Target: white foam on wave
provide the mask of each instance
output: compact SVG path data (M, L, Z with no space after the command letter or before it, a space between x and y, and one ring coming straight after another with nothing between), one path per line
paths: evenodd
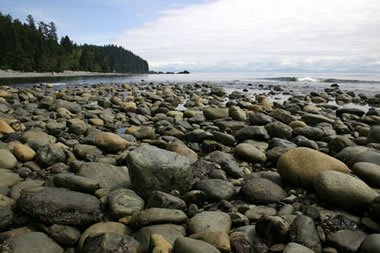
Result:
M321 80L315 78L309 77L298 77L297 80L299 82L317 82Z

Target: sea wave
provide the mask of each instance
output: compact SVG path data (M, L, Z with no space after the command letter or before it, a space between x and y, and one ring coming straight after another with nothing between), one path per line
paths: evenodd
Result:
M306 77L272 77L268 78L263 78L266 80L270 80L288 82L314 82L333 83L380 83L380 81L370 80L349 79L329 78L324 78Z

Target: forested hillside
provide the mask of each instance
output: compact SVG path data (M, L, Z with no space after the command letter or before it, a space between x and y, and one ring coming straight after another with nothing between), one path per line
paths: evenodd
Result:
M4 15L0 12L0 69L4 70L9 69L23 71L51 72L50 71L60 72L65 70L80 71L110 72L129 73L141 73L149 71L148 62L124 48L113 45L102 46L88 45L77 45L66 35L59 40L57 36L57 29L54 22L47 23L41 22L36 23L31 15L28 16L25 23L13 18L9 15Z

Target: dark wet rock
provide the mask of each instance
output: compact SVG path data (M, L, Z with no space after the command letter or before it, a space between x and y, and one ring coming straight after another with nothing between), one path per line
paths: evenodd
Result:
M350 166L353 164L353 160L360 154L364 152L370 150L366 147L360 146L348 146L340 151L339 153L335 155L335 158L341 161Z
M270 137L275 137L285 139L289 139L292 137L293 129L287 125L281 122L275 121L265 125L265 129L266 129Z
M266 204L279 202L279 201L287 196L286 192L278 185L270 180L265 178L253 178L248 178L241 189L239 194L243 195L246 200L252 203L259 204Z
M297 118L296 118L287 111L286 111L282 109L278 109L273 111L269 114L269 115L275 119L285 124L288 124L293 121L297 120Z
M44 229L47 234L54 240L62 245L69 246L75 246L79 240L81 235L80 231L76 228L75 227L62 225L54 224Z
M182 210L186 209L186 203L181 199L177 197L167 193L159 191L154 191L152 192L151 192L147 201L146 207L149 208L154 208L152 207L161 208L165 208L178 209Z
M272 118L269 116L263 113L250 113L249 116L249 121L251 125L265 125L271 122L272 122Z
M83 120L77 119L72 119L67 121L68 129L69 133L71 133L77 135L84 135L86 132L88 128L88 126Z
M0 195L0 231L3 231L10 228L13 225L14 221L14 212L13 212L15 208L15 201L1 194Z
M380 222L380 198L379 196L374 199L369 208L370 212L370 216L375 220L378 222Z
M376 165L380 166L380 151L378 150L370 149L368 150L360 153L355 157L353 158L352 163L353 164L360 162L364 162L376 164Z
M209 199L216 200L229 200L234 196L236 192L235 191L234 185L227 181L219 179L204 179L199 181L195 184L193 188L195 189L202 190L206 195Z
M57 109L62 107L68 110L73 113L78 113L82 111L82 109L80 105L76 103L63 100L59 99L58 99L50 106L50 110L57 110Z
M203 159L199 159L191 165L192 174L193 178L193 182L204 179L207 179L212 171L221 167L217 164L213 162L208 161Z
M213 86L212 86L210 90L210 93L214 95L216 95L220 97L224 96L226 93L226 92L223 87Z
M313 186L313 181L316 176L322 171L328 170L332 170L341 171L346 173L350 172L347 166L338 160L323 153L307 148L296 148L289 150L286 154L282 155L277 164L277 169L281 176L284 181L293 185L310 188L314 187Z
M229 109L229 116L234 120L241 121L245 121L247 120L247 116L244 110L237 106L231 106Z
M105 234L100 234L87 237L83 243L83 247L81 248L81 252L86 253L98 253L109 252L142 253L141 247L138 241L131 237L127 235L123 236L119 234L115 233L109 233Z
M6 170L0 169L0 186L5 187L11 187L16 184L20 182L22 180L18 174L14 173L9 170Z
M76 191L92 194L100 187L98 181L94 180L95 179L80 176L70 173L59 173L61 174L54 175L53 180L55 186L59 187L63 187Z
M61 149L56 147L56 146L49 144L41 146L40 146L37 151L36 161L43 166L47 167L60 162L65 162L66 158L65 152Z
M292 148L296 148L297 146L296 144L288 140L286 140L278 138L272 138L268 143L268 149L271 149L277 147Z
M132 217L130 221L132 227L137 228L158 224L164 224L168 223L173 224L181 224L185 222L187 218L187 216L183 211L175 209L157 208L151 208L135 213Z
M181 237L176 240L174 244L174 248L175 252L188 253L208 252L209 253L219 253L220 251L215 247L210 244L203 241L189 238L185 237Z
M337 155L340 151L347 147L356 145L352 140L347 137L343 136L337 136L329 142L328 147L329 151L329 155L333 156Z
M75 225L77 226L90 224L100 220L102 216L102 213L100 209L100 201L95 197L91 195L72 191L62 188L57 188L47 187L45 188L36 188L21 192L20 198L18 200L18 205L21 210L27 214L44 222L52 224L53 223L64 225Z
M334 120L322 115L316 114L304 114L301 119L307 124L312 126L316 125L320 123L327 123L334 124Z
M4 253L21 253L28 252L49 253L62 253L64 252L63 248L56 243L53 239L49 238L46 234L39 232L30 232L28 233L24 233L8 239L0 246L0 251Z
M100 187L105 188L115 189L121 187L130 187L131 185L128 168L126 167L120 167L114 166L110 164L98 162L89 162L87 163L83 163L80 167L78 173L79 176L90 178L98 182Z
M218 142L224 145L232 147L235 145L236 141L235 137L234 136L229 134L216 131L211 133L214 135L213 136L213 139Z
M234 135L234 138L235 136L236 140L241 141L248 139L259 140L267 140L270 138L266 130L263 126L250 126L239 129Z
M316 141L320 140L324 137L324 133L323 130L317 127L303 127L301 128L295 128L293 132L294 137L295 136L300 135L304 136L309 139L315 140Z
M357 108L341 108L337 110L336 111L336 115L339 117L343 116L341 115L344 114L351 114L355 115L359 117L363 116L366 113L362 110Z
M192 174L190 165L191 163L189 159L176 153L157 148L153 146L144 146L134 150L128 154L128 165L132 184L136 191L143 196L148 196L151 191L160 190L160 191L169 192L173 190L177 190L181 192L185 192L190 189L192 178Z
M291 241L294 242L298 243L307 247L311 249L315 252L321 252L321 244L315 225L313 221L310 217L302 215L301 216L297 216L297 217L293 222L290 228L289 235Z
M235 178L239 178L244 176L244 174L238 163L234 157L233 155L219 151L214 151L216 152L209 153L204 159L214 162L220 165L223 170L230 176Z
M310 140L307 138L301 135L299 135L295 137L290 140L295 143L299 147L306 147L311 149L318 150L319 148L318 144L314 141Z
M119 219L123 217L132 215L144 209L145 201L133 191L125 188L121 188L113 191L108 195L108 202L111 214L114 218Z
M76 144L73 149L75 156L86 161L91 162L96 162L101 155L102 157L102 151L95 146L83 144Z
M356 230L358 225L358 222L351 219L345 215L344 214L327 212L327 214L321 214L319 215L317 224L321 227L326 235L342 230Z
M361 244L367 236L364 232L358 231L344 230L343 230L330 234L327 238L327 244L335 248L340 252L345 253L356 253L359 248Z
M277 243L285 242L288 240L290 227L295 217L289 216L264 216L256 222L256 233L261 237L267 241L270 246Z
M199 213L190 219L189 224L189 228L192 233L195 233L209 231L223 231L227 233L229 233L229 232L231 228L231 220L229 215L225 213L218 211L204 211L206 212Z
M247 127L247 125L246 123L241 121L227 120L219 120L214 122L214 124L222 131L236 131L245 127Z
M380 126L378 125L374 125L376 126L372 126L370 130L367 138L367 142L370 143L379 143L380 141Z
M212 139L213 137L212 133L205 131L202 129L197 129L186 133L184 140L188 141L189 142L198 142L198 143L208 139Z

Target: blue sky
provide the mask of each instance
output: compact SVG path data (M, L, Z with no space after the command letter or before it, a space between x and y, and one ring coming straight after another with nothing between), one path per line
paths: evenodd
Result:
M175 0L69 0L63 1L53 0L49 1L35 0L0 0L0 10L24 21L27 14L32 14L36 20L56 23L60 37L67 34L74 42L102 45L110 43L120 45L139 55L148 61L152 69L165 71L187 69L191 71L235 71L314 72L348 72L352 73L367 72L380 72L380 5L377 0Z

